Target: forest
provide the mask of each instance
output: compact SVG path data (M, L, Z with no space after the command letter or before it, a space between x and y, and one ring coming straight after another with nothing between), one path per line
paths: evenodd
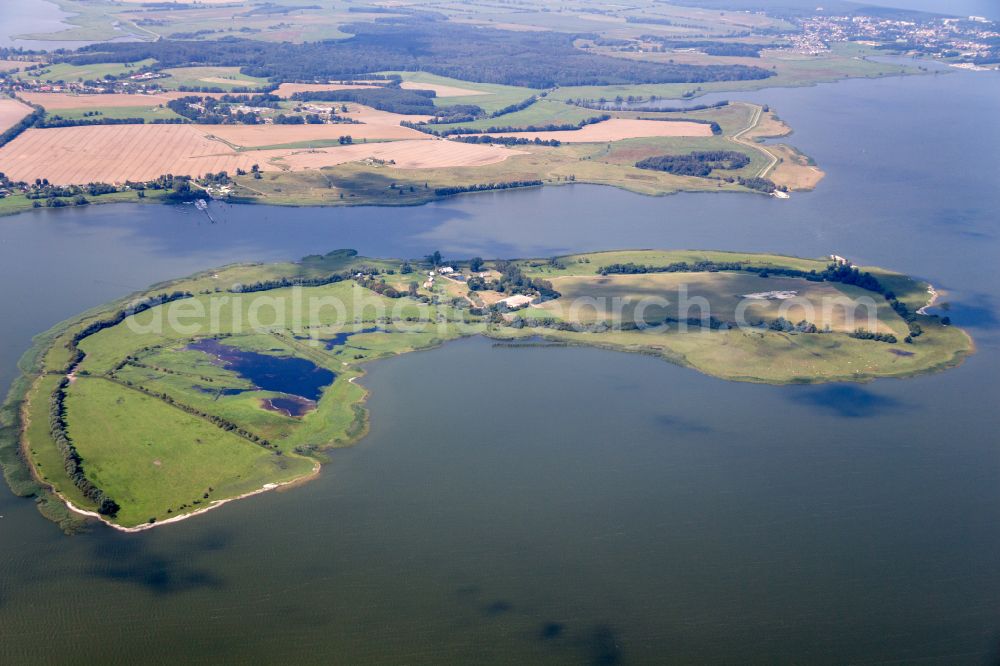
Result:
M424 71L461 80L538 88L560 86L644 83L679 83L763 79L774 73L764 68L739 65L692 65L635 61L590 53L573 46L577 35L552 32L515 32L428 20L413 22L358 23L343 27L355 36L349 39L296 44L272 43L237 38L208 41L183 41L164 39L153 42L113 42L85 47L62 58L75 65L109 62L134 62L149 58L157 59L159 67L198 66L238 66L244 74L280 81L321 81L353 78L366 73L389 70Z
M677 175L704 177L709 176L714 169L734 170L742 168L750 164L750 159L746 154L735 151L697 151L684 155L666 155L650 157L636 162L635 167L643 169L662 171Z
M379 110L406 115L433 115L446 111L434 105L435 92L428 90L412 90L395 87L380 87L368 89L355 89L297 92L291 98L297 101L319 101L352 102L365 105Z

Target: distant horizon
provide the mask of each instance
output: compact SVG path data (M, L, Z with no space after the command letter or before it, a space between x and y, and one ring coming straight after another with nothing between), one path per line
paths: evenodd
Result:
M869 4L881 6L957 15L962 16L982 16L994 20L1000 20L1000 5L993 0L876 0L870 3L861 2L856 0L861 4ZM821 2L816 2L819 7Z

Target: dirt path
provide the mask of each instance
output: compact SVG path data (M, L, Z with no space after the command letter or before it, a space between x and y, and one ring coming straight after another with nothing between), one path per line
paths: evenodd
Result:
M763 107L756 105L751 105L747 104L747 106L752 106L755 110L751 120L748 126L737 132L730 139L731 141L749 147L762 153L766 156L769 161L767 165L757 174L757 177L763 178L778 164L778 157L761 144L743 138L747 133L756 128L762 116L763 111Z

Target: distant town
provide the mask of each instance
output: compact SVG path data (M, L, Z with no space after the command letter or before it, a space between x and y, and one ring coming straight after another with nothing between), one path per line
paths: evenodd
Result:
M964 18L930 17L924 20L909 20L863 15L826 16L817 15L801 21L802 33L788 35L793 48L806 54L819 54L829 49L830 43L852 41L894 52L902 52L950 60L956 65L968 68L995 67L1000 63L1000 30L996 23L983 17L971 16Z

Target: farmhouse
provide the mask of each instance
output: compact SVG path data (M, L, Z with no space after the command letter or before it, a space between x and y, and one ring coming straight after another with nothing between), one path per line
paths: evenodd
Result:
M511 309L516 309L531 304L534 298L526 295L517 294L497 301L498 304L502 304Z

